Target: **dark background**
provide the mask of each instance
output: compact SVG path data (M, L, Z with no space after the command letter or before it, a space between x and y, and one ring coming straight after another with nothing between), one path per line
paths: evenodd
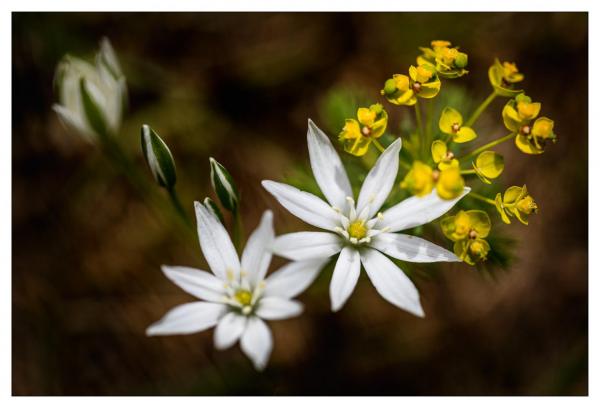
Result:
M390 13L378 14L331 13L271 14L256 13L198 14L145 14L13 13L13 162L12 379L14 395L255 395L585 395L588 391L588 175L588 58L587 13ZM416 279L427 318L417 319L382 300L364 276L342 312L330 313L326 273L300 299L308 306L300 318L271 323L276 344L267 371L257 374L237 346L221 353L213 349L212 330L195 335L147 338L143 330L173 306L193 299L168 281L159 270L161 263L205 267L197 243L157 215L101 156L98 150L64 129L51 109L55 96L51 85L55 66L64 53L90 58L103 34L111 39L128 79L130 106L119 140L144 171L138 134L141 123L149 123L164 137L177 159L180 193L187 208L210 193L208 156L216 157L230 170L243 192L243 213L249 231L267 206L275 209L277 233L299 230L305 226L279 206L259 186L262 178L280 179L308 161L305 140L307 117L311 117L333 136L342 126L327 115L339 94L367 94L371 101L381 101L377 91L390 74L404 72L424 45L435 39L448 39L468 52L470 74L455 81L477 105L490 91L486 72L494 57L516 62L526 75L524 85L529 95L543 104L541 113L554 119L559 140L541 156L524 156L510 142L498 149L506 158L505 185L526 183L541 209L528 226L513 223L504 230L519 241L516 262L506 271L483 275L463 264L446 266L436 276ZM476 127L483 141L500 135L502 99L495 100ZM386 104L392 127L411 110Z

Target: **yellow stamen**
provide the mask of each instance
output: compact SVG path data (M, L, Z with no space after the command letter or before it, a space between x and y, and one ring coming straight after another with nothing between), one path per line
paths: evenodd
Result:
M356 221L352 223L351 223L348 228L348 234L349 234L351 238L356 238L357 240L361 239L365 237L367 232L367 228L364 226L364 222L360 221Z

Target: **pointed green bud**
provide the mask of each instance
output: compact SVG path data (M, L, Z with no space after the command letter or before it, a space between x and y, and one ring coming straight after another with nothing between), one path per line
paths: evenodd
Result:
M141 130L141 145L143 154L146 161L156 182L161 186L169 190L174 188L176 181L176 171L174 159L168 147L153 129L149 125L143 124Z
M211 175L211 183L215 192L217 195L223 207L232 212L236 212L239 204L239 194L234 182L229 172L219 163L211 157L210 159Z
M454 65L458 68L464 68L467 66L468 62L468 55L465 53L459 52L455 58L454 63Z
M219 208L216 204L211 198L207 197L206 197L203 203L206 208L210 211L219 219L222 224L224 223L224 218L222 213Z

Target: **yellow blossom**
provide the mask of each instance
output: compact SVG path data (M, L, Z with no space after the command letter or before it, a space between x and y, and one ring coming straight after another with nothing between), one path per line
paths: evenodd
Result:
M417 160L413 164L411 169L402 181L400 187L407 190L412 194L416 196L424 196L430 193L435 186L438 195L440 198L448 200L458 197L464 190L464 180L461 175L458 166L458 162L454 163L448 163L447 166L442 166L444 170L434 170L429 166Z
M511 222L509 217L515 216L520 222L526 225L528 224L528 216L538 212L538 207L532 196L529 195L525 184L523 187L513 186L508 188L504 194L504 198L499 192L496 196L495 201L496 207L502 219L505 223L510 224Z
M430 193L433 189L435 184L433 174L434 170L429 166L417 160L415 160L410 171L407 174L401 183L399 187L410 191L410 193L416 196L424 196Z
M441 40L436 40L431 42L431 48L424 47L420 47L422 54L417 59L417 63L421 65L426 63L434 66L437 73L444 78L456 78L469 73L465 68L468 63L468 54L459 51L458 47L453 47L449 41Z
M462 126L463 122L462 115L456 110L447 106L442 112L439 122L439 128L442 132L451 136L453 142L460 143L468 142L475 139L477 136L476 132L471 127Z
M357 119L346 119L345 125L339 136L339 140L343 143L345 151L356 156L363 156L368 150L369 146L373 140L382 136L386 130L388 118L387 113L380 104L374 104L367 108L362 107L357 110Z
M434 98L438 93L441 86L441 82L438 77L434 65L426 64L416 66L410 66L409 71L409 75L396 74L385 82L384 87L380 92L391 103L397 105L414 105L417 101L417 97L424 98Z
M477 262L485 260L490 249L489 243L484 239L488 236L491 229L491 222L486 212L478 210L461 211L454 216L443 218L440 225L445 236L454 242L454 253L460 258L468 264L473 265Z
M453 152L449 151L447 147L446 143L441 140L437 140L432 143L431 149L432 157L434 161L438 166L438 170L444 170L451 167L459 167L459 162L454 156Z
M503 109L502 114L504 123L506 128L516 133L515 144L521 151L527 154L542 154L548 141L556 142L556 136L553 131L554 122L546 117L537 118L541 109L541 104L538 102L532 102L531 98L523 94L519 94L515 99L508 102ZM532 122L535 118L535 122Z
M506 62L500 63L499 59L495 59L494 64L489 68L488 73L489 80L495 91L499 95L507 97L513 97L524 91L521 89L515 89L515 84L522 81L524 79L524 75L520 73L515 63Z

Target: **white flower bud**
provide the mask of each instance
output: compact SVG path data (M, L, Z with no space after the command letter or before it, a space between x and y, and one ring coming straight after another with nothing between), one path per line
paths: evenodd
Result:
M160 137L148 125L144 124L141 129L141 145L144 157L156 182L161 186L170 190L175 186L176 180L176 172L174 159L168 147Z
M103 39L94 65L78 58L66 55L57 66L55 80L59 103L52 105L62 121L69 127L91 142L99 138L117 134L120 128L124 104L126 99L126 81L122 73L116 56L107 39Z

